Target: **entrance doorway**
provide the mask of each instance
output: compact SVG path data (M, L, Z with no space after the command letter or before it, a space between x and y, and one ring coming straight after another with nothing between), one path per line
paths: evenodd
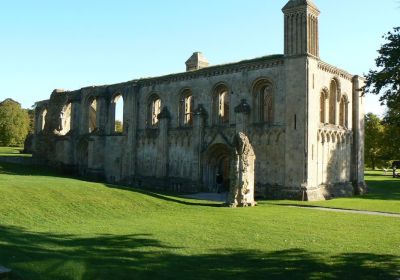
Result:
M230 148L225 144L214 144L209 148L205 154L203 168L203 182L209 192L225 192L229 191L230 179L229 175L230 165Z

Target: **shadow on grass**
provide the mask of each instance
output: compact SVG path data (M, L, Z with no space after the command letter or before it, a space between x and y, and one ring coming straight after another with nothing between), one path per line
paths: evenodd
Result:
M68 178L81 180L87 182L89 182L80 177L74 176L67 174L63 174L59 171L55 169L50 167L30 165L22 165L11 163L0 163L0 175L2 174L20 176L48 176L60 178ZM198 206L219 207L223 204L214 202L199 202L195 200L187 198L183 198L175 193L166 192L158 191L157 192L120 185L110 184L103 183L106 187L139 193L150 196L167 201L181 204L186 205Z
M389 180L378 180L380 181L368 180L366 181L369 189L367 194L360 196L358 198L367 199L391 200L400 200L400 179L398 182L397 179L391 180L387 179Z
M218 207L222 207L222 203L218 202L197 202L199 201L194 199L188 198L183 198L175 193L165 192L157 192L146 190L123 186L110 184L106 184L104 185L110 188L119 189L139 193L153 197L159 199L170 202L186 205L197 206Z
M355 253L350 253L333 256L328 256L299 249L291 249L279 251L267 252L251 250L225 250L212 251L208 254L188 255L181 255L175 252L180 249L168 246L146 234L124 235L105 235L93 237L81 237L77 236L30 232L20 228L0 226L0 263L14 270L14 279L329 279L396 279L399 275L399 258L391 255L382 255ZM182 244L184 248L190 244Z

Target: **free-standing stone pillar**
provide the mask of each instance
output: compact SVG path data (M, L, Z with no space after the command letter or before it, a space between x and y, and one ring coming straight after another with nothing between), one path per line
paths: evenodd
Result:
M230 184L230 189L227 204L231 207L238 207L255 206L256 204L254 197L254 174L255 156L253 148L249 141L248 137L244 133L240 132L235 135L233 142L234 146L231 157L230 176L231 181Z
M168 159L169 151L168 146L169 148L168 137L168 130L169 124L171 117L167 107L164 107L158 116L159 122L159 133L157 145L158 151L157 160L157 164L156 177L163 178L168 176L168 164L169 160Z

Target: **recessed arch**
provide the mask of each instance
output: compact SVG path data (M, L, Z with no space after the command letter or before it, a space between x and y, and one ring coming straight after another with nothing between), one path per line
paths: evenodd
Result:
M329 99L329 92L328 88L325 87L321 90L320 95L320 123L324 123L323 124L328 122L327 113L327 106Z
M87 105L86 103L88 122L88 132L91 133L98 129L97 123L98 103L98 98L95 96L89 96L87 99Z
M348 128L348 106L349 102L348 97L346 93L344 93L341 98L340 100L339 107L339 125L345 128Z
M194 100L192 91L190 88L186 87L181 90L179 94L179 106L178 111L179 125L182 126L192 126L193 124L193 120Z
M72 127L72 104L71 102L67 102L62 108L59 115L58 125L57 130L58 130L60 135L65 135L70 132L70 131Z
M338 82L336 78L332 79L330 83L329 94L329 123L332 124L336 124L337 98L339 93L338 88Z
M253 116L254 122L259 123L266 123L270 124L273 122L274 108L273 103L274 105L274 85L272 81L268 78L261 77L263 78L259 78L253 83L251 93L252 91L253 107Z
M158 115L161 113L161 109L162 103L161 98L160 98L158 93L151 93L148 98L147 105L147 126L151 128L155 128L158 127L159 121Z
M224 125L229 124L230 118L230 94L229 87L223 82L221 82L216 84L213 88L213 120L214 124L219 125Z
M124 130L124 105L125 105L123 93L117 92L115 93L114 93L111 99L110 110L110 116L112 132L117 133L122 133Z
M36 128L37 133L39 133L45 129L46 120L47 112L48 112L46 107L44 107L38 110L39 111L37 119L37 123Z

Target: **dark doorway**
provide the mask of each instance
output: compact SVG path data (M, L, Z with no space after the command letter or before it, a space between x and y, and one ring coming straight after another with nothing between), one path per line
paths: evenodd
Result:
M229 178L230 162L230 148L225 144L214 144L209 148L205 154L204 158L203 171L203 182L209 192L225 192L229 191L230 177Z

